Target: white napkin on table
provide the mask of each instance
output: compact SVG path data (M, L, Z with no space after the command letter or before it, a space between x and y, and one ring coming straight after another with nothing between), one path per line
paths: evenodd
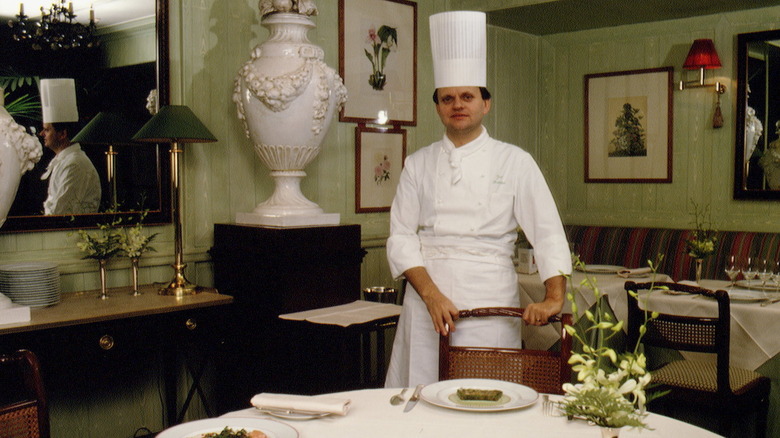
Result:
M639 278L648 276L653 270L649 267L644 268L628 269L619 270L617 273L618 276L625 278L635 278L633 277Z
M330 413L338 415L346 415L349 410L351 403L350 399L343 399L334 397L322 396L314 396L283 394L268 393L260 393L251 398L251 404L258 409L279 410L287 410L310 413Z

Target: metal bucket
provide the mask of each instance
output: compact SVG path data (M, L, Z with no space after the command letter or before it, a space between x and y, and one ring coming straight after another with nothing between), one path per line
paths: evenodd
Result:
M397 290L394 288L385 287L381 286L375 286L362 289L362 299L368 301L384 303L396 303L397 295Z

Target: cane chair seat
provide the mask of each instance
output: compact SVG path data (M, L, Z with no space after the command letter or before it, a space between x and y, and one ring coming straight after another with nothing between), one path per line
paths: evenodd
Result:
M50 437L48 410L39 365L37 358L30 350L20 350L14 353L0 356L0 386L3 392L0 396L0 437L7 438L46 438Z
M526 349L452 346L448 335L440 335L440 353L439 376L440 380L471 378L480 378L501 380L521 384L532 388L538 392L559 394L563 394L562 385L571 380L571 367L568 362L571 352L571 337L562 327L567 324L571 325L571 314L564 314L559 317L555 316L550 321L561 325L561 351L551 351ZM459 318L499 316L522 318L523 308L496 307L460 311Z
M717 367L715 363L695 360L681 360L671 362L652 372L652 383L714 393L718 392L717 381ZM729 385L730 391L737 395L743 394L760 384L761 380L767 378L753 371L741 368L729 367Z
M673 360L656 369L651 371L652 383L662 390L667 389L671 392L650 404L650 409L663 409L663 413L674 416L674 410L693 406L712 407L711 412L720 412L715 409L728 406L728 410L718 415L718 432L728 436L735 418L751 413L757 414L755 435L764 437L766 425L770 379L753 371L730 366L730 301L727 293L722 290L715 291L674 283L637 283L629 281L624 285L628 294L657 288L702 295L717 301L718 317L698 317L674 315L659 313L658 317L647 322L646 331L641 340L644 345L683 351L714 354L716 358L713 362L698 360ZM629 345L634 345L639 337L640 326L645 319L644 311L639 308L638 299L627 296Z

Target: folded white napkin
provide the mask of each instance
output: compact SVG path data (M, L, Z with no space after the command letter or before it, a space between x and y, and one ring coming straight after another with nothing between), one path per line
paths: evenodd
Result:
M649 267L644 267L646 268L625 269L618 271L617 275L624 278L640 277L644 277L649 275L653 270Z
M279 410L289 410L298 412L315 413L330 413L338 415L346 415L349 410L351 403L350 399L345 399L323 396L314 396L283 394L266 393L260 393L251 398L251 404L258 409Z

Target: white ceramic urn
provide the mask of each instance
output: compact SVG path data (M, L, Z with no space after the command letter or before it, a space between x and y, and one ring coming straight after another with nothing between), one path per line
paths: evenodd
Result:
M21 177L24 173L32 169L42 156L42 146L36 137L27 133L23 127L17 124L2 105L3 88L0 88L0 227L4 224L9 210L14 201Z
M254 49L250 60L243 65L236 78L233 99L237 106L238 116L244 124L246 135L252 140L257 155L270 170L275 182L275 190L271 197L258 205L252 213L237 213L237 223L283 226L328 225L339 223L339 213L327 214L315 203L307 199L300 190L300 183L305 174L304 169L318 154L334 113L340 110L347 98L347 93L339 74L323 62L324 53L321 48L308 42L307 32L316 26L306 15L289 12L275 12L264 17L260 23L270 31L270 37Z

